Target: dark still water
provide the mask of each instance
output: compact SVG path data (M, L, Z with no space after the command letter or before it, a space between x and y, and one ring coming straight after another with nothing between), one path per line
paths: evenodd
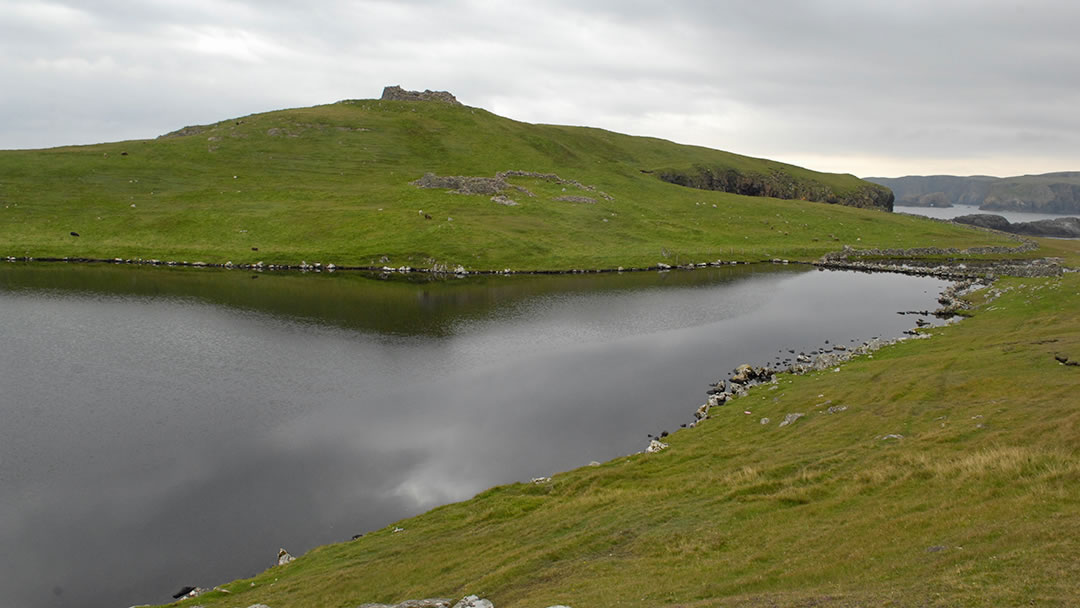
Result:
M446 502L463 499L495 484L521 481L642 450L648 433L677 429L704 399L706 387L742 362L765 363L782 348L804 349L873 336L895 336L915 322L895 311L931 308L944 283L935 279L813 270L771 265L663 273L386 281L358 275L302 275L96 266L2 264L0 276L0 596L4 605L27 607L119 607L165 600L182 585L209 586L256 573L274 564L279 546L299 555L316 545L346 539Z

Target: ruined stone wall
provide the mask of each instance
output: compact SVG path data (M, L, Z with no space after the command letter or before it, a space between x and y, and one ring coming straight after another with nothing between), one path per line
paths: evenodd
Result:
M450 92L444 91L436 91L426 90L422 92L405 90L399 86L385 86L380 100L403 101L433 101L457 105L462 105Z

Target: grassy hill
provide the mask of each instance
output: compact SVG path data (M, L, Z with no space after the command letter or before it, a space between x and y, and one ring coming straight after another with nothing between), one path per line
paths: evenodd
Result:
M1005 279L968 321L848 363L841 370L781 379L721 408L697 428L676 432L664 453L634 455L556 475L548 482L503 486L396 524L355 541L315 549L296 561L184 603L219 608L265 604L273 608L352 607L367 602L477 593L506 606L930 606L1074 605L1080 593L1080 367L1058 364L1054 355L1080 361L1080 274L1048 279ZM146 258L214 262L321 263L486 269L614 268L717 260L812 259L843 246L894 248L1013 244L991 233L874 210L688 188L660 179L660 173L692 175L703 166L711 181L728 170L757 175L782 174L841 193L865 187L851 176L820 174L758 159L594 129L523 124L465 106L368 100L262 114L184 130L161 139L31 151L0 151L0 256ZM493 203L491 194L456 194L411 184L425 175L493 177L504 170L555 174L564 181L510 174L504 195L519 205ZM1080 265L1077 242L1042 240L1042 251ZM783 428L777 422L795 411L806 416Z
M1080 273L1045 279L1004 279L972 298L979 306L968 321L930 331L932 338L894 345L833 370L802 376L781 376L777 384L757 386L745 397L717 409L699 426L670 435L670 448L657 454L638 454L556 475L549 481L496 487L464 502L441 507L352 541L318 548L294 562L189 601L210 608L264 604L273 607L351 607L371 601L398 602L408 598L478 594L491 598L499 608L525 606L825 606L1075 606L1080 590L1080 367L1062 365L1054 356L1080 361L1080 320L1074 312L1080 293ZM1045 241L1072 264L1080 263L1080 242ZM789 412L806 415L787 427L777 425Z
M784 164L650 138L633 137L596 129L528 124L502 118L480 109L446 104L365 100L265 113L182 130L158 139L40 150L0 151L0 256L134 258L184 261L297 264L302 261L357 266L463 266L469 269L593 269L725 260L812 259L846 244L871 247L992 245L1006 242L982 232L870 210L685 188L659 179L665 169L702 167L763 175L789 175L793 183L814 183L841 194L870 186L852 176L817 173ZM511 207L492 202L490 194L456 194L444 189L421 189L410 183L427 174L489 177L510 170L556 174L594 189L529 177L509 177L507 183L528 189L534 196L512 189L503 193L520 204ZM566 196L591 198L593 203L555 200Z

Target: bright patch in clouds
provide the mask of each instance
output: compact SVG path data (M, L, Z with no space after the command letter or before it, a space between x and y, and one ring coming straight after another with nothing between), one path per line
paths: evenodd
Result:
M286 57L290 54L288 50L251 32L210 26L203 26L195 28L174 28L166 34L175 40L177 46L181 49L216 57L251 63L260 63Z

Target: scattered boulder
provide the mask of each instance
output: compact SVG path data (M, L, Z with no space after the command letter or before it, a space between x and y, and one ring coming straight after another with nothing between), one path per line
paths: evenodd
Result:
M660 441L657 439L652 439L649 444L645 451L647 453L657 453L669 447L669 445Z
M295 558L288 551L280 547L278 555L277 566L285 565L295 560Z
M185 586L171 596L175 599L178 599L186 596L190 593L196 590L197 588L193 586Z
M783 427L792 424L800 418L806 415L803 413L788 413L785 417L783 421L780 422L779 427Z
M735 385L741 385L745 386L769 381L773 379L774 373L770 368L766 367L755 368L747 364L743 364L736 368L733 375L729 380Z
M593 198L582 196L563 195L555 198L554 201L568 202L588 204L595 204L597 201Z
M509 206L517 206L520 204L515 201L501 194L491 197L491 201L502 205Z
M735 369L735 373L730 379L732 383L744 384L749 383L754 373L753 368L747 364L742 364Z
M494 608L493 603L486 599L482 599L475 595L471 595L464 598L455 604L453 608Z
M694 415L696 420L702 420L707 418L710 407L710 403L706 403L698 407Z

